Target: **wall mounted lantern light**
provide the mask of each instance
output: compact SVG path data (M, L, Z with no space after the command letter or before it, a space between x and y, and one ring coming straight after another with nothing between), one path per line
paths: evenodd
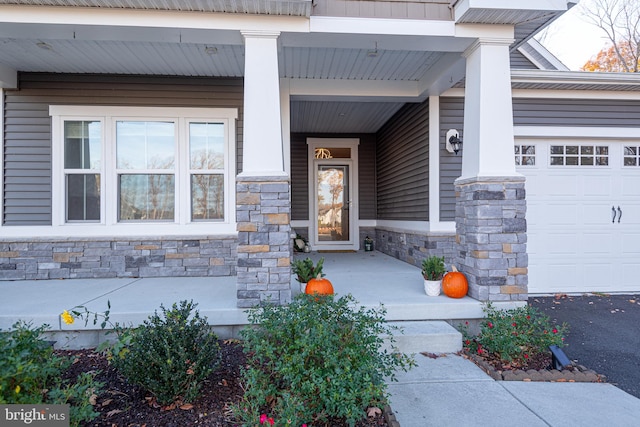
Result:
M459 136L458 131L454 129L450 129L446 134L445 147L448 152L453 153L457 155L461 148L462 140Z

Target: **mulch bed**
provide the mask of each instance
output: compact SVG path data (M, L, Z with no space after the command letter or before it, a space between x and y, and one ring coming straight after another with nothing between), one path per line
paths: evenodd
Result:
M543 353L531 358L526 365L518 366L514 366L504 363L496 357L489 354L480 355L471 353L465 350L461 355L472 361L495 380L502 381L528 381L551 382L606 382L606 377L581 365L573 363L569 366L562 370L553 369L551 353Z
M243 392L240 382L240 369L246 360L240 344L236 340L220 341L221 360L218 367L203 384L199 398L190 405L173 408L162 408L155 404L151 396L139 387L128 383L107 361L104 356L91 350L57 351L59 354L72 357L73 363L65 374L69 378L74 378L82 372L98 372L95 380L105 383L102 393L95 399L95 410L100 413L100 417L82 426L109 427L182 427L188 426L225 427L240 425L234 419L230 406L242 398ZM389 408L385 408L384 414L362 420L357 427L394 427L393 413ZM332 421L330 427L342 427L346 425Z

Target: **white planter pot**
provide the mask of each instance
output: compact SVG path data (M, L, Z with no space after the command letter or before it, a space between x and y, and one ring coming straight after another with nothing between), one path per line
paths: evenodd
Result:
M424 279L424 285L425 293L429 296L439 296L441 291L441 282L440 280L436 281L432 281Z

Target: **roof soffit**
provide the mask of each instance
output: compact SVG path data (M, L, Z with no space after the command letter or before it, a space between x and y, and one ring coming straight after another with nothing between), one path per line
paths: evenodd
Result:
M119 0L0 0L0 4L11 5L46 6L77 7L88 7L114 9L166 10L177 11L226 13L257 14L297 16L309 17L312 10L312 0L191 0L187 1L169 0L129 0L125 1Z

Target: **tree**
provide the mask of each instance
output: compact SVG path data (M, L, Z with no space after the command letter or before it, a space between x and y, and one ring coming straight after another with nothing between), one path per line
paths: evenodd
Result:
M605 48L598 53L595 58L591 59L584 64L581 69L584 71L599 72L638 72L640 64L637 57L632 51L629 44L625 42L618 46L617 49L612 46Z
M605 71L640 72L640 0L592 0L588 3L581 4L582 14L586 20L600 28L611 42L611 46L601 51L595 59L586 63L582 70L591 71Z

